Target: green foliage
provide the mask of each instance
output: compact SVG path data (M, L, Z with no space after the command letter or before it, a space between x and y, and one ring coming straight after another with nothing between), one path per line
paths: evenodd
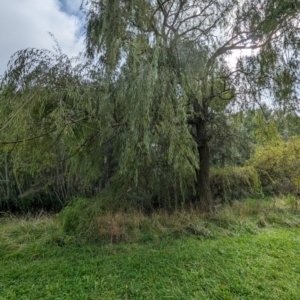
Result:
M279 132L278 131L278 123L270 116L268 121L266 121L265 117L260 114L256 117L256 124L257 128L254 133L256 138L257 144L261 146L265 146L280 145L282 142L281 136Z
M299 155L300 151L300 141L299 137L292 137L289 141L285 142L282 141L276 145L257 146L249 162L258 172L264 186L270 186L269 188L272 192L287 194L293 192L299 191L300 173L299 174L300 159Z
M286 204L293 210L297 210L298 206L298 199L294 196L296 195L292 195L290 194L286 196L285 200L285 204Z
M107 84L100 76L94 78L96 68L103 69L103 65L90 66L90 62L81 62L73 67L70 60L60 53L35 50L18 52L11 60L11 67L4 81L8 86L15 86L11 93L2 98L2 106L11 111L11 115L3 116L5 132L3 136L4 143L11 154L12 166L19 181L21 177L25 178L30 175L32 183L26 185L41 185L36 181L46 173L56 172L64 178L63 182L71 183L73 192L86 193L86 187L99 185L91 194L97 193L108 185L113 189L124 190L134 190L138 189L153 193L153 197L171 199L170 193L184 199L187 191L194 188L195 170L198 166L195 143L189 132L185 111L184 102L178 104L178 97L174 92L175 83L171 73L164 69L157 70L161 77L151 70L152 64L157 65L164 55L163 49L157 48L156 55L143 63L134 59L134 53L130 53L137 71L131 72L125 64L122 69L125 73L113 84ZM31 65L31 69L18 74L18 58ZM64 74L61 78L52 78L53 73ZM74 193L60 195L64 201ZM20 130L16 130L18 122L24 123ZM32 134L23 140L17 137ZM132 78L133 84L128 85L128 78ZM42 184L46 186L52 185L49 181ZM47 64L47 68L40 70L43 64ZM35 73L39 74L39 81L36 80ZM147 89L147 97L141 97ZM145 73L143 77L136 76L140 73ZM164 190L160 185L164 180ZM15 97L19 101L12 101ZM70 190L63 186L64 190ZM20 91L17 87L22 87Z
M215 198L219 198L223 202L231 201L235 199L241 199L247 197L256 197L262 195L262 188L259 175L255 168L252 166L236 167L232 167L228 166L223 168L213 168L211 174L211 184L213 193Z
M62 227L65 232L70 233L75 233L78 235L84 234L86 232L81 232L85 229L88 228L92 218L93 218L93 211L91 208L91 202L86 199L78 199L72 202L59 214L62 219Z

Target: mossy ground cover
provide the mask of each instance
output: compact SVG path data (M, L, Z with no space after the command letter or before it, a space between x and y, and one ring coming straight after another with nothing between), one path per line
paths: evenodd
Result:
M300 217L297 212L285 211L275 212L255 217L249 209L243 211L247 211L251 217L233 221L228 208L214 218L205 220L207 229L211 232L206 236L187 232L180 234L166 235L146 240L128 243L122 242L116 244L109 242L100 244L82 242L74 236L62 232L61 227L56 218L44 216L35 218L4 218L0 223L0 299L149 299L300 299ZM256 207L252 202L248 207Z

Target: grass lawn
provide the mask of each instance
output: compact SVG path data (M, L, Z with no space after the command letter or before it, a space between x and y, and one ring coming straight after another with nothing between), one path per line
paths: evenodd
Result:
M300 299L300 229L288 223L278 226L266 226L250 233L240 231L236 234L203 236L191 235L184 235L180 237L171 237L145 242L111 244L107 243L102 245L80 243L72 236L63 236L58 223L51 216L28 219L3 219L0 224L0 299L64 299L187 299ZM293 220L298 219L298 215L292 215Z

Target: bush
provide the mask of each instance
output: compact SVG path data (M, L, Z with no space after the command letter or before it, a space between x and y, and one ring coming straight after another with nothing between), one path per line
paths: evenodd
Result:
M113 215L117 213L127 213L128 211L132 212L131 203L123 203L126 202L122 199L117 199L117 196L110 192L105 190L96 197L92 198L77 198L72 200L59 214L59 218L62 224L63 231L69 234L73 234L86 238L90 238L94 239L95 236L98 236L98 231L100 230L98 225L99 217L106 215Z
M260 177L264 191L268 194L272 195L276 194L279 195L295 194L300 189L300 141L299 137L292 137L288 142L278 142L277 144L261 145L257 147L248 163L256 169Z
M213 168L211 172L211 182L212 192L215 199L223 202L230 201L234 199L240 199L248 197L256 197L262 195L262 191L260 179L258 174L255 168L251 166L239 167L232 167L228 166L224 168Z

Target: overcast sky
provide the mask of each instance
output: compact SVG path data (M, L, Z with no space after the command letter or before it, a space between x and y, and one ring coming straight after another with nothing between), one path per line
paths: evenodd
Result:
M34 48L53 49L54 43L48 32L52 33L58 42L63 52L71 56L75 56L83 49L84 45L83 37L79 35L81 26L79 16L79 8L82 0L0 0L0 76L4 73L8 61L11 55L19 50L27 48Z

